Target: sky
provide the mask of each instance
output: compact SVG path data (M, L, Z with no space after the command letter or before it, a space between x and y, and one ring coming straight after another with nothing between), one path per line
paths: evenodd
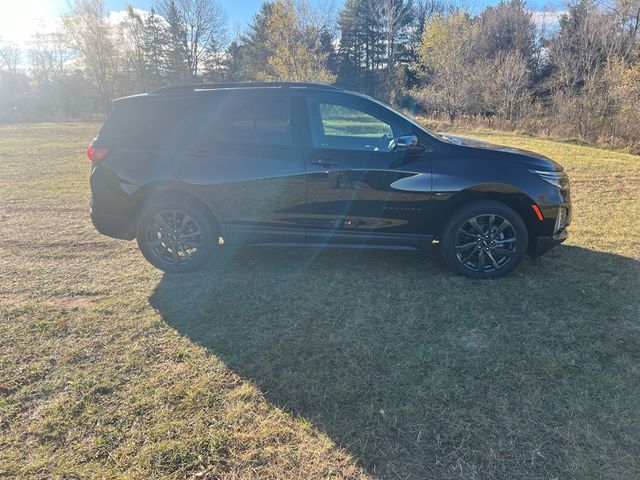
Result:
M19 45L24 45L35 31L53 29L60 14L68 10L68 0L0 0L2 15L0 19L0 38L13 42ZM232 38L250 22L263 0L217 0L226 12L229 28L229 34ZM147 10L153 5L154 0L104 0L107 11L124 11L130 3L136 8ZM527 4L530 9L537 10L548 8L555 10L562 10L567 0L528 0ZM477 1L465 0L472 11L479 11L487 5L496 4L499 0L483 0ZM342 0L335 0L336 8L340 6Z

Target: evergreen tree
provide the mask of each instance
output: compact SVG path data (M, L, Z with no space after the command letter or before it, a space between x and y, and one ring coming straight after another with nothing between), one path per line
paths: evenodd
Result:
M290 0L279 0L274 2L263 4L260 12L256 15L248 33L243 39L246 76L252 79L290 81L308 81L324 83L332 83L336 78L326 69L329 55L329 46L322 44L322 33L310 18L300 18L301 14L310 15L304 4L296 4Z
M339 61L338 55L334 46L334 37L328 30L324 30L320 33L318 50L320 54L326 58L326 67L329 73L337 77Z
M171 57L179 74L182 69L182 63L187 77L191 80L198 78L205 63L210 59L211 55L217 53L225 33L226 17L224 12L214 0L158 0L158 9L168 23L171 43Z
M244 48L236 41L232 41L226 49L223 59L223 69L224 81L237 81L246 80L243 76L244 52L245 52Z
M259 73L267 63L270 53L269 49L267 45L268 39L268 22L273 12L274 4L270 2L266 2L261 5L259 12L255 15L247 33L241 37L242 51L242 71L241 76L247 79L256 79Z
M192 79L185 56L185 48L188 48L187 43L187 33L180 13L175 0L170 0L162 5L162 9L163 15L168 24L167 30L169 42L167 55L169 76L170 83L181 83L193 80Z
M169 57L170 47L169 35L166 26L152 7L144 22L143 30L144 34L144 41L143 45L145 56L146 75L150 88L155 88L169 83L170 65Z
M391 81L397 77L398 67L403 72L405 67L399 67L402 63L407 64L410 60L408 44L412 23L412 4L403 0L346 0L338 17L338 24L341 33L339 55L339 83L348 87L371 94L383 94Z

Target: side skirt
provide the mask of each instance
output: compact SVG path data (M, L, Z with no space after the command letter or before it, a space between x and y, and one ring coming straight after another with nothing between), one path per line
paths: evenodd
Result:
M224 244L240 245L283 246L296 247L331 248L358 248L404 250L429 250L434 239L434 235L406 234L367 232L355 232L313 229L308 230L296 228L272 228L248 226L225 225L225 232L228 234Z

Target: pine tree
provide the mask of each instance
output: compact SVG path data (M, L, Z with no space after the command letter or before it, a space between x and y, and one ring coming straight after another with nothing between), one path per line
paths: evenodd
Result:
M334 37L329 31L323 30L320 35L319 40L318 52L326 58L326 68L332 75L337 76L338 70L338 56L334 44Z
M268 22L273 12L273 3L266 2L261 5L259 12L255 15L247 33L241 37L242 53L242 72L241 76L247 79L256 79L261 71L267 63L270 53L267 43Z
M223 59L223 76L225 81L237 81L246 80L243 76L244 50L238 42L232 41L226 49Z
M148 83L148 87L155 88L167 84L169 80L170 67L169 56L170 44L168 31L161 19L152 7L144 22L143 30L144 34L144 42L143 46L145 56L146 76Z
M174 0L169 0L163 7L162 11L168 24L167 31L169 43L167 54L169 81L172 83L181 83L192 80L191 78L184 51L187 47L187 33L177 6Z
M346 0L339 14L338 23L341 33L339 56L339 83L354 89L371 94L386 93L390 80L397 78L397 70L402 63L408 63L408 55L407 44L412 25L412 4L403 0Z
M178 74L182 69L180 63L184 64L184 71L191 81L200 77L202 68L212 52L216 52L225 32L226 18L225 13L215 0L158 0L158 9L168 23L171 43L171 57L176 63L175 67L178 68Z
M336 77L326 69L331 47L327 45L327 39L322 43L322 33L314 24L312 17L300 18L297 7L299 5L290 0L279 0L274 2L264 3L253 21L247 34L242 37L242 75L249 79L301 81L311 81L323 83L332 83ZM309 15L308 10L304 10L304 14Z

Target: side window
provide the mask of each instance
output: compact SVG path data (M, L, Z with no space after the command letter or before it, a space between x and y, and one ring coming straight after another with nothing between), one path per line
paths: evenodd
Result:
M361 110L350 106L327 102L318 102L311 105L311 122L313 142L316 148L330 148L375 151L389 151L394 135L392 126L384 121Z
M286 145L291 144L291 133L288 102L288 97L251 97L226 99L212 122L208 134L212 143L234 143L257 144Z

